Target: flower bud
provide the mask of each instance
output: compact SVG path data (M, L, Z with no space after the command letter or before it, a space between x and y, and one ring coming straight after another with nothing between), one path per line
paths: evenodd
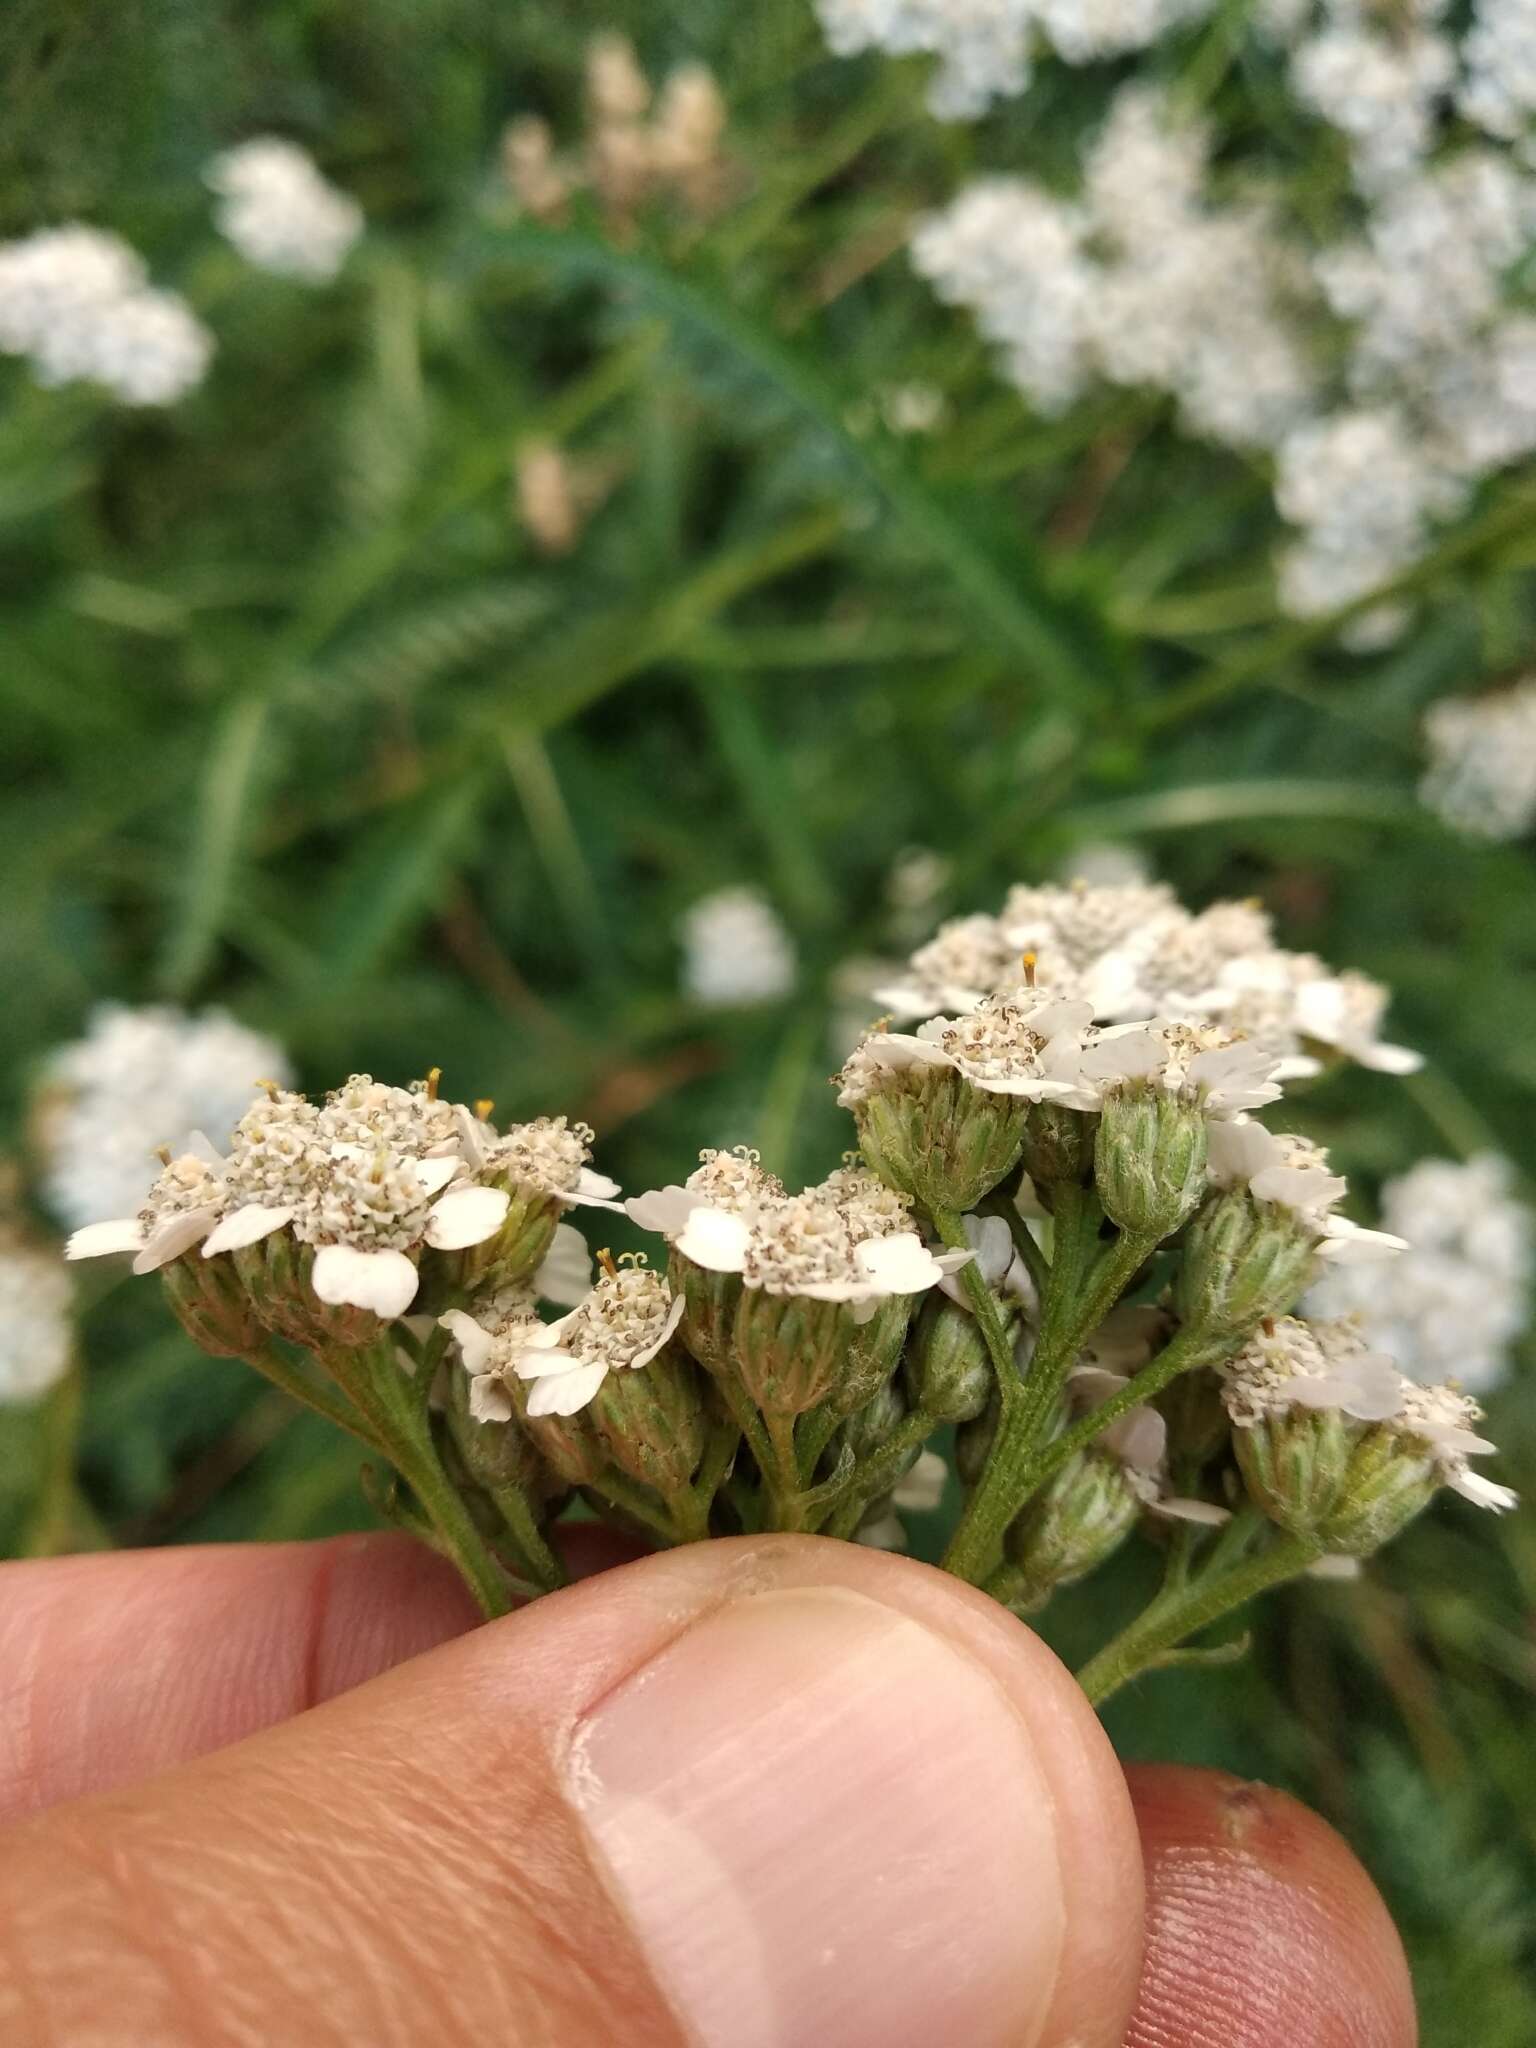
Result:
M388 1326L372 1311L347 1304L324 1304L311 1283L317 1247L299 1242L287 1227L228 1254L236 1273L257 1318L268 1331L302 1347L317 1351L368 1346L381 1336Z
M1329 1553L1365 1558L1393 1539L1427 1506L1444 1479L1430 1447L1407 1436L1390 1423L1355 1429L1341 1491L1332 1512L1317 1532Z
M1021 1157L1023 1166L1048 1207L1051 1187L1056 1183L1086 1184L1093 1172L1096 1136L1099 1122L1098 1114L1043 1100L1033 1105L1026 1124Z
M857 1460L862 1461L883 1447L908 1414L908 1404L899 1383L888 1380L871 1399L851 1414L843 1426L842 1439Z
M1106 1214L1123 1230L1164 1240L1182 1228L1198 1206L1206 1186L1207 1125L1200 1106L1154 1082L1132 1081L1106 1092L1094 1150L1094 1170L1099 1197Z
M615 1465L668 1500L690 1487L703 1456L707 1426L698 1369L676 1345L669 1345L642 1368L614 1370L606 1376L588 1412Z
M467 1473L476 1484L493 1489L510 1483L535 1502L551 1494L554 1475L521 1421L514 1419L504 1422L480 1420L471 1415L469 1401L470 1375L456 1368L446 1373L446 1405L453 1441Z
M1246 1190L1234 1189L1208 1197L1188 1225L1173 1301L1180 1320L1227 1342L1243 1340L1265 1317L1283 1316L1302 1295L1314 1275L1317 1233L1298 1212L1283 1204L1256 1200Z
M1234 1452L1249 1496L1268 1518L1292 1535L1321 1541L1344 1489L1350 1460L1350 1425L1337 1409L1283 1408L1233 1432ZM1329 1538L1325 1547L1337 1547Z
M1024 1098L980 1090L957 1071L935 1067L914 1067L890 1074L886 1083L852 1105L864 1158L882 1180L931 1209L968 1212L1010 1173L1018 1161L1030 1105Z
M938 1422L968 1423L982 1414L993 1389L993 1373L987 1349L974 1316L936 1292L924 1305L905 1359L904 1376L910 1404Z
M530 1280L549 1248L561 1215L560 1203L547 1192L519 1185L508 1176L487 1171L481 1177L481 1185L503 1189L511 1200L501 1228L480 1243L453 1250L425 1250L421 1263L422 1286L415 1305L422 1313L434 1313L472 1293L495 1293Z
M534 1383L510 1376L504 1383L517 1415L517 1424L535 1445L552 1470L570 1486L594 1486L610 1464L607 1447L596 1428L589 1408L569 1416L528 1414L528 1402Z
M1054 1589L1085 1576L1118 1549L1137 1521L1144 1504L1132 1474L1117 1456L1092 1447L1069 1461L1025 1508L1006 1533L1005 1548L1009 1561L1021 1570L1025 1584L1011 1604L1024 1609L1041 1607Z
M206 1260L196 1248L159 1269L165 1295L183 1328L203 1350L213 1356L247 1357L261 1348L265 1333L229 1254Z
M712 1271L685 1257L673 1246L668 1263L668 1281L674 1293L681 1296L685 1305L680 1334L687 1348L705 1370L718 1379L732 1371L731 1334L743 1290L739 1273Z

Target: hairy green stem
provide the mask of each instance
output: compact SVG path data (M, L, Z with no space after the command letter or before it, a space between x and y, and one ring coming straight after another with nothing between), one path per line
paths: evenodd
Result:
M996 1563L1005 1531L1028 1496L1030 1473L1054 1416L1060 1395L1082 1343L1099 1324L1159 1241L1150 1234L1124 1232L1093 1262L1100 1210L1090 1191L1060 1184L1055 1190L1057 1241L1042 1311L1040 1334L1017 1400L1004 1407L987 1466L971 1496L943 1561L945 1569L973 1583L983 1583Z
M643 1525L665 1545L670 1547L679 1539L672 1515L639 1484L610 1469L584 1489L600 1501L619 1509Z
M913 1449L920 1449L938 1426L934 1418L919 1411L904 1418L888 1440L858 1466L848 1481L848 1490L834 1505L823 1526L823 1534L850 1541L871 1504L892 1488L908 1467Z
M1104 1402L1037 1449L1019 1472L1021 1506L1068 1462L1131 1409L1146 1404L1184 1372L1211 1361L1217 1349L1208 1333L1188 1325L1143 1369Z
M1020 1398L1021 1386L1012 1344L1001 1310L975 1257L960 1268L959 1276L992 1365L1003 1416L1006 1420ZM971 1250L959 1212L932 1207L929 1213L940 1239L950 1250Z
M519 1561L527 1567L529 1578L542 1590L555 1590L569 1583L569 1576L562 1561L545 1539L531 1505L522 1488L509 1480L487 1484L486 1489L495 1503L510 1536Z
M820 1407L801 1418L797 1430L797 1460L801 1486L807 1488L813 1484L818 1463L840 1424L840 1419L827 1402Z
M1322 1555L1323 1546L1317 1541L1277 1532L1263 1550L1223 1571L1205 1571L1196 1581L1167 1597L1159 1597L1131 1624L1084 1665L1076 1677L1090 1701L1100 1706L1132 1678L1154 1667L1183 1642L1263 1592L1301 1574Z
M243 1361L296 1401L347 1432L371 1450L388 1457L389 1451L374 1425L354 1402L340 1394L328 1379L309 1374L270 1343L256 1350L242 1354Z

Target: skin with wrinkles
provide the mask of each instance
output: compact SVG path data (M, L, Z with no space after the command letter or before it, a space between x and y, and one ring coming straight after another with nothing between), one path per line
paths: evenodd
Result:
M496 2040L574 2048L602 2039L666 2048L687 2038L570 1792L578 1736L714 1617L800 1597L854 1594L943 1639L1026 1727L1054 1818L1068 1933L1054 1990L1017 2039L1060 2048L1413 2048L1414 2027L1400 1945L1363 1871L1329 1829L1282 1796L1195 1771L1121 1773L1080 1695L1038 1640L969 1588L906 1561L803 1538L712 1544L611 1570L506 1621L473 1631L453 1573L397 1536L98 1558L0 1567L0 2040L15 2048L245 2048L475 2044ZM920 2039L942 2038L949 1983L932 1980L940 2011L912 2017ZM970 1794L945 1779L955 1826L965 1825ZM976 1812L997 1806L996 1779L975 1785ZM1006 1934L1007 1899L980 1908ZM1143 1853L1147 1887L1147 1955L1140 1942ZM912 1717L891 1701L904 1740Z

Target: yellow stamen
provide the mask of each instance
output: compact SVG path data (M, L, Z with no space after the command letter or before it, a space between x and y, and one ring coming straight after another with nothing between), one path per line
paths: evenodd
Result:
M154 1147L154 1154L160 1161L163 1166L168 1168L172 1162L172 1153L170 1148L165 1145Z
M438 1092L442 1069L438 1067L434 1067L429 1070L424 1083L426 1100L436 1101L438 1097Z
M254 1085L267 1093L270 1100L276 1103L282 1092L280 1084L270 1079L258 1079Z
M604 1248L597 1251L596 1256L597 1263L607 1277L612 1278L618 1278L618 1268L610 1249Z
M473 1105L475 1117L482 1122L488 1122L495 1108L494 1098L478 1098Z
M1036 973L1038 961L1038 955L1033 951L1027 951L1022 954L1021 964L1026 984L1031 990L1036 987Z

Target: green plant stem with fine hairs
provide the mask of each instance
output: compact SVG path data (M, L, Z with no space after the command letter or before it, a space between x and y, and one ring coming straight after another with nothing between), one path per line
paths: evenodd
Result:
M1038 1448L1035 1455L1022 1469L1018 1478L1022 1489L1018 1503L1022 1506L1073 1457L1086 1448L1124 1414L1154 1398L1184 1372L1212 1361L1220 1348L1208 1333L1188 1325L1139 1373L1097 1407Z
M1105 1316L1159 1242L1154 1234L1123 1232L1094 1259L1101 1210L1091 1190L1060 1183L1053 1189L1056 1238L1037 1344L1027 1372L1011 1401L1005 1398L991 1454L943 1560L944 1568L972 1583L983 1583L997 1562L1005 1530L1027 1498L1028 1476L1052 1421L1063 1386L1082 1343Z
M1090 1701L1100 1706L1131 1679L1165 1661L1188 1638L1241 1607L1257 1595L1301 1574L1322 1555L1323 1546L1314 1540L1276 1532L1263 1550L1222 1570L1218 1564L1187 1585L1155 1598L1139 1617L1084 1665L1076 1677Z

